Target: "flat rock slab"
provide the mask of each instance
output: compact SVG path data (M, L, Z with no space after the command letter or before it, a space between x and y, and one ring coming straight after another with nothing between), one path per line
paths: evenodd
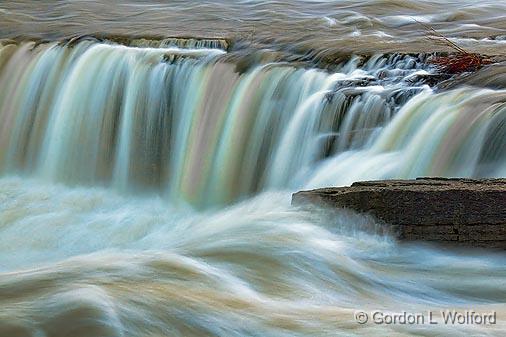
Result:
M348 187L325 188L295 193L292 198L292 204L299 205L306 203L320 204L337 208L344 208L371 215L389 225L401 240L418 240L506 249L506 179L485 179L481 180L467 179L419 178L415 180L393 180L358 182Z

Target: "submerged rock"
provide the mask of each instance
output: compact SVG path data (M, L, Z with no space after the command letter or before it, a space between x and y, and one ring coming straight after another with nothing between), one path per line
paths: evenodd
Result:
M362 182L355 183L349 187L325 188L295 193L292 198L292 204L299 205L307 203L350 209L362 213L367 213L388 224L401 240L419 240L462 244L474 246L506 249L506 179L486 179L482 180L433 178L419 178L415 180L393 180Z

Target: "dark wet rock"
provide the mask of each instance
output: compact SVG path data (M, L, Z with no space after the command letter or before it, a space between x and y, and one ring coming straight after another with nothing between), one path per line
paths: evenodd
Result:
M444 81L448 80L451 76L447 74L432 73L428 73L426 74L417 74L413 76L406 80L406 82L413 84L424 84L428 85L432 87L436 86Z
M299 205L307 203L320 204L337 208L344 208L371 215L387 224L400 240L430 241L454 244L461 244L473 246L506 249L506 179L486 179L482 180L433 178L420 178L415 180L401 180L358 182L349 187L327 188L298 192L293 195L292 204Z

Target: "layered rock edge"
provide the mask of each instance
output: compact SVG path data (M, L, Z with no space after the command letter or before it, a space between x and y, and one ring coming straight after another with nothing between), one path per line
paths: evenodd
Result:
M371 215L389 228L399 240L412 241L424 241L456 245L506 249L506 179L425 178L419 178L415 180L389 180L357 182L348 187L332 187L299 192L292 195L292 204L298 206L309 204L326 206L338 209L343 208Z

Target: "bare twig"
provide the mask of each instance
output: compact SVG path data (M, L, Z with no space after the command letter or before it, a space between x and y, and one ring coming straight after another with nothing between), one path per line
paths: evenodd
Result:
M430 35L427 38L434 41L441 42L458 52L454 55L435 57L430 58L430 62L435 65L442 72L449 74L456 74L466 72L475 71L479 69L484 65L493 63L493 60L482 55L468 52L466 50L450 40L442 34L438 32L433 28L413 18L412 19L425 28Z
M455 43L450 40L442 34L438 32L432 27L425 24L412 17L412 19L423 27L434 36L442 40L437 40L443 42L447 45L459 52L465 54L470 54L466 50L459 46ZM430 38L434 39L435 38L429 36L429 40Z

